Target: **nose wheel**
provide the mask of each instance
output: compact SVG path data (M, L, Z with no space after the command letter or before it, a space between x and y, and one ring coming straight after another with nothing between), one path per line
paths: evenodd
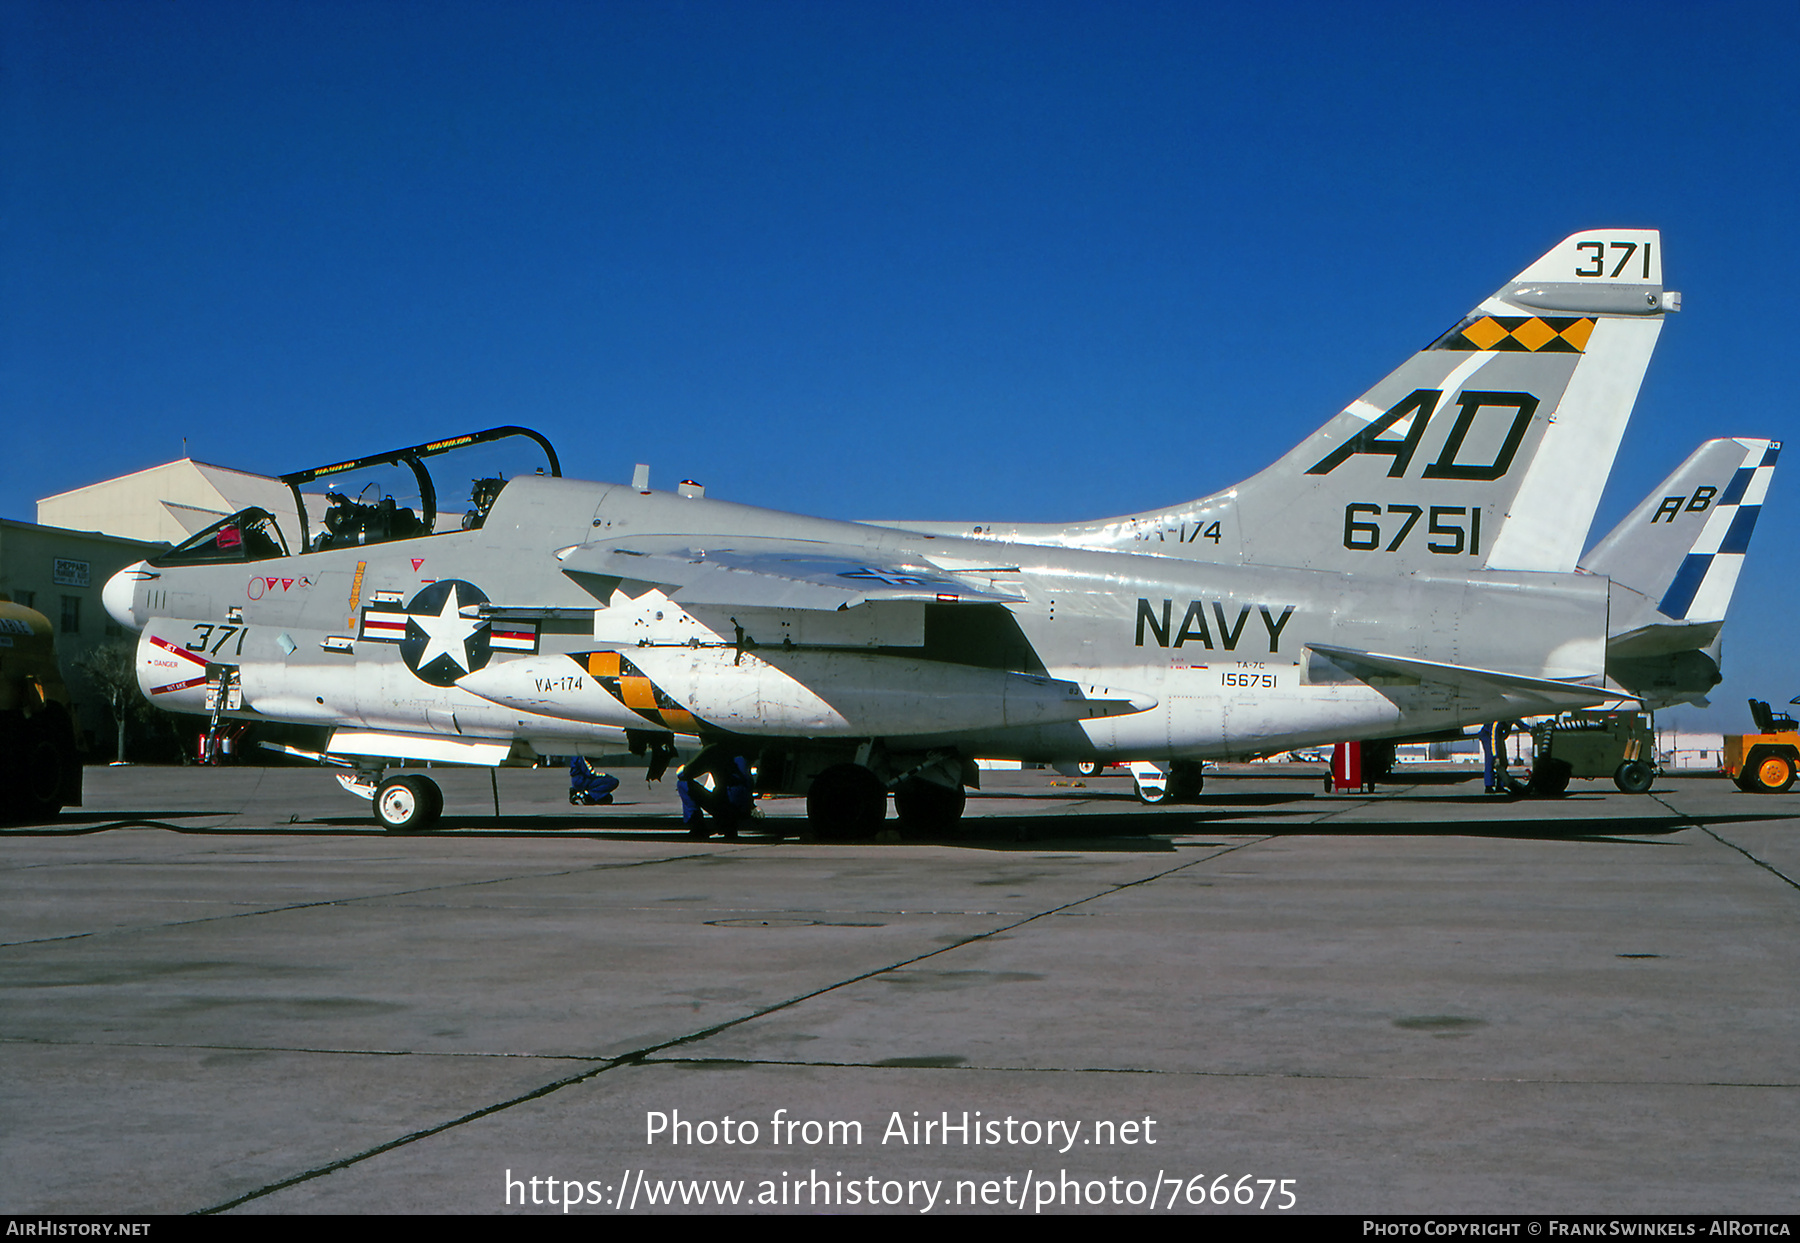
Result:
M443 802L441 790L434 781L421 776L407 775L387 778L378 787L373 800L376 819L388 832L403 833L423 831L435 824L442 812Z

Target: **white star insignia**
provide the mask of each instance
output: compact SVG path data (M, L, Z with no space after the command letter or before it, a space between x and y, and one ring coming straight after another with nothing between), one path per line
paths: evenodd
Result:
M417 661L417 668L426 669L439 656L449 656L457 666L467 672L468 668L467 640L485 623L460 616L459 588L453 586L448 593L439 614L413 614L412 618L427 635L427 643Z

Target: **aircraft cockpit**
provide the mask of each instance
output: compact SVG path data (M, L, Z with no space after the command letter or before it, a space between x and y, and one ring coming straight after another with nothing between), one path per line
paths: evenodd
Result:
M276 513L253 507L224 518L153 561L156 566L259 561L288 556L291 548L303 554L481 528L509 480L523 474L561 476L559 458L546 438L524 427L505 426L280 476L292 494L295 507Z
M540 433L516 426L505 426L281 476L296 497L300 546L307 552L362 546L481 527L509 478L524 474L560 476L560 464L553 447Z
M251 507L234 514L201 531L152 561L152 565L195 565L266 560L288 556L288 545L277 521L266 509Z

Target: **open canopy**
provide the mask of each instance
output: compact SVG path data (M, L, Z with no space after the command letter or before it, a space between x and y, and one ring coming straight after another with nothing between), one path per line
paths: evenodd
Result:
M305 553L478 528L508 480L522 473L560 476L560 464L553 446L540 433L518 426L501 427L370 455L280 476L294 497L294 512L275 515L260 507L240 511L205 529L156 560L159 565L265 560L289 555L290 548Z

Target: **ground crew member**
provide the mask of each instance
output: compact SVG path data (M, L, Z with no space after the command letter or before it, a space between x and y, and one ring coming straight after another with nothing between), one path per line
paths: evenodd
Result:
M705 824L705 817L710 813L726 839L736 839L738 820L751 816L753 797L749 767L745 758L734 754L732 748L721 742L707 747L677 774L677 790L682 803L683 821L691 837L702 839L711 835ZM710 776L712 780L710 790L701 780Z
M569 800L572 805L607 805L613 802L612 792L620 785L619 779L611 775L595 771L584 757L578 755L571 758L570 766L570 787Z

